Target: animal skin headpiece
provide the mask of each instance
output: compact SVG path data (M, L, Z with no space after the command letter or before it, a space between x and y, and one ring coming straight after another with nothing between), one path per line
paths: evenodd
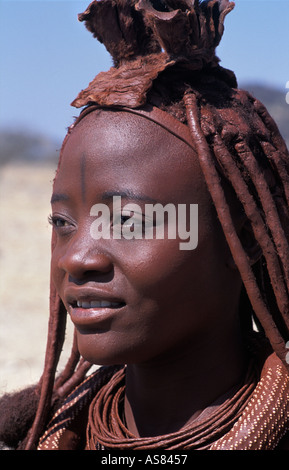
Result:
M215 54L215 50L219 43L223 34L225 17L234 7L234 3L227 0L216 1L180 0L117 0L92 1L85 12L79 15L79 20L84 21L87 28L100 42L104 44L114 61L114 66L109 71L98 74L85 90L81 91L78 96L71 104L76 107L83 107L92 102L104 106L121 106L136 108L145 104L148 93L158 76L168 70L170 74L175 73L189 73L212 69L221 74L225 72L219 65L219 60ZM231 78L234 82L234 75L231 71Z

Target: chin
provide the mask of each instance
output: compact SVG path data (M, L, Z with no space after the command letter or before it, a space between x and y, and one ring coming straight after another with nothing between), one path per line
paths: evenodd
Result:
M105 342L97 339L96 337L90 338L89 339L89 335L80 335L78 334L77 338L78 344L78 348L81 355L84 359L93 364L101 366L108 366L126 364L126 360L127 356L121 348L117 348L108 341Z

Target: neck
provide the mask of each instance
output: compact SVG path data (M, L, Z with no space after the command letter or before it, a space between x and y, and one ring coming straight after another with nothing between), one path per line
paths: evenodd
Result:
M231 334L225 338L222 334L222 341L217 340L218 335L214 334L215 340L209 338L202 348L190 343L183 348L181 353L173 353L165 358L156 358L150 363L127 366L125 405L125 415L128 428L136 437L151 437L175 432L197 419L202 412L212 405L212 410L226 398L235 391L245 371L245 356L240 336Z

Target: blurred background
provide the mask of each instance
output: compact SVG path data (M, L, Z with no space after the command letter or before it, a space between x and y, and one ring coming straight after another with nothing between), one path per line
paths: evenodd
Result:
M89 1L68 0L28 1L0 0L0 218L1 222L0 249L0 395L37 381L42 371L46 341L48 317L50 239L50 227L47 221L50 211L49 200L60 147L67 128L79 113L69 105L81 89L85 88L98 72L108 69L112 64L109 56L104 47L100 45L77 19L77 14L85 10ZM250 91L265 104L277 122L288 146L289 142L289 106L286 102L286 95L289 91L289 4L288 0L235 0L236 8L226 17L224 38L217 51L222 66L234 70L239 82L239 86ZM68 338L72 334L69 327Z

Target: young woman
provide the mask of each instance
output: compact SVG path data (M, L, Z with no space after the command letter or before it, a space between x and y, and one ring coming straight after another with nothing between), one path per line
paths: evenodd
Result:
M173 450L266 449L285 448L289 424L288 403L289 385L286 343L289 338L288 305L289 274L288 219L288 152L275 124L262 105L246 92L239 90L233 73L220 67L215 50L222 36L224 17L234 6L229 1L141 0L93 1L80 18L97 38L104 43L114 59L114 68L97 76L72 104L84 108L65 139L53 188L51 222L53 226L51 274L51 311L45 368L39 386L1 401L14 419L13 408L29 394L31 412L21 429L9 425L9 419L2 424L1 438L6 444L28 449L138 450L159 449ZM75 326L75 341L70 359L64 371L55 380L55 373L65 334L66 311ZM159 213L163 215L163 236L159 236ZM92 364L102 365L95 373L87 374ZM170 219L169 208L176 209L176 218Z

